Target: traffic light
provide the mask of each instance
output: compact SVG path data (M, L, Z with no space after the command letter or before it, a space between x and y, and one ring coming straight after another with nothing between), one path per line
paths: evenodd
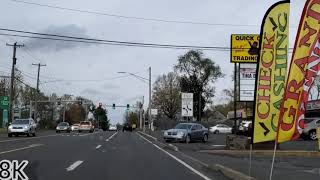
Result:
M59 98L58 104L60 107L61 103L61 98Z
M115 104L114 105L113 103L112 108L115 109Z
M130 106L131 105L127 104L127 110L129 110Z

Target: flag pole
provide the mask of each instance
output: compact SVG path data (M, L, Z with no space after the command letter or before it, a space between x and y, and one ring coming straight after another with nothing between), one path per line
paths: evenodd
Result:
M277 145L277 141L275 141L274 149L272 161L270 173L269 180L272 180L274 165L275 160Z
M250 148L249 159L249 176L251 180L251 175L252 161L252 151L253 147L251 146L253 146L251 142L250 144ZM252 143L251 139L250 137L250 140Z

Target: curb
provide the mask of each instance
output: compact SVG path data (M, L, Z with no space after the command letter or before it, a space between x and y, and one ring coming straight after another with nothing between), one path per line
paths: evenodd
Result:
M320 157L320 152L316 151L283 151L280 150L276 151L276 156L279 157ZM198 152L205 153L216 155L222 155L233 156L237 157L248 156L250 153L250 151L229 150L228 150L202 150ZM252 155L263 156L273 156L273 150L254 150L253 152L252 150Z
M220 164L215 164L214 166L210 166L209 164L208 168L216 171L220 171L222 173L227 177L233 180L256 180L256 178L252 177L251 177L240 172L224 166Z

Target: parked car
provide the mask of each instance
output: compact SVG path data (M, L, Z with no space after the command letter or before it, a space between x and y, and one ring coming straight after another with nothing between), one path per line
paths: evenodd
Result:
M91 121L81 121L79 127L78 132L80 133L86 131L92 133L94 132L94 127Z
M78 131L79 129L79 124L77 123L78 124L73 124L71 127L71 131Z
M117 127L114 125L110 125L109 127L109 131L117 131Z
M304 128L302 132L302 138L307 139L316 140L317 138L317 134L316 130L319 126L320 128L320 117L316 117L314 118L305 118L304 121L305 123Z
M202 140L203 142L207 142L209 133L208 128L206 128L200 124L194 123L179 123L172 129L167 130L165 131L163 136L165 141L169 142L170 141L175 141L184 142L188 143L195 140Z
M239 132L243 134L245 134L249 132L249 128L251 125L252 121L242 121L240 124L239 128Z
M209 128L209 131L214 134L225 133L232 133L232 127L230 127L224 124L218 124L214 126Z
M32 136L36 136L36 131L37 125L34 120L30 118L31 119L17 119L13 120L13 122L9 124L8 129L8 137L12 137L12 135L18 136L21 135L27 135L28 137L32 135Z
M56 133L65 132L70 133L71 129L70 125L68 124L70 123L65 122L61 122L57 125L56 129Z

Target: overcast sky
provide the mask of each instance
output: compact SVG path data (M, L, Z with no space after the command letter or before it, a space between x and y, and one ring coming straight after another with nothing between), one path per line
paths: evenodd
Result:
M235 26L225 25L221 26L169 23L127 19L61 10L24 4L8 0L0 0L0 28L4 28L67 35L113 40L152 43L230 47L230 34L259 34L261 22L266 10L277 0L160 0L47 0L24 0L31 2L105 13L139 17L182 21L203 22L215 24L254 25L256 26ZM148 77L147 67L152 66L152 79L154 80L157 76L173 70L173 66L177 61L177 57L184 54L187 50L161 49L100 45L93 45L74 43L66 43L0 36L0 75L10 71L12 51L5 43L24 43L26 47L17 51L17 67L28 75L24 80L35 87L36 67L30 64L41 62L48 66L41 68L41 90L48 94L55 92L61 95L65 93L69 94L85 96L96 102L101 102L107 104L115 103L120 105L133 104L143 96L148 103L148 85L132 77L112 79L123 75L116 73L120 71L128 71L144 77ZM231 75L233 66L230 62L230 52L222 51L204 51L204 55L212 59L222 68L225 78L220 80L215 84L217 92L214 101L215 105L223 99L221 91L226 88L232 88ZM304 0L292 0L291 6L290 33L290 43L292 47L304 2ZM123 109L111 110L110 108L109 113L112 122L122 122ZM71 81L44 83L55 79L74 80L100 80L91 82L77 81Z

